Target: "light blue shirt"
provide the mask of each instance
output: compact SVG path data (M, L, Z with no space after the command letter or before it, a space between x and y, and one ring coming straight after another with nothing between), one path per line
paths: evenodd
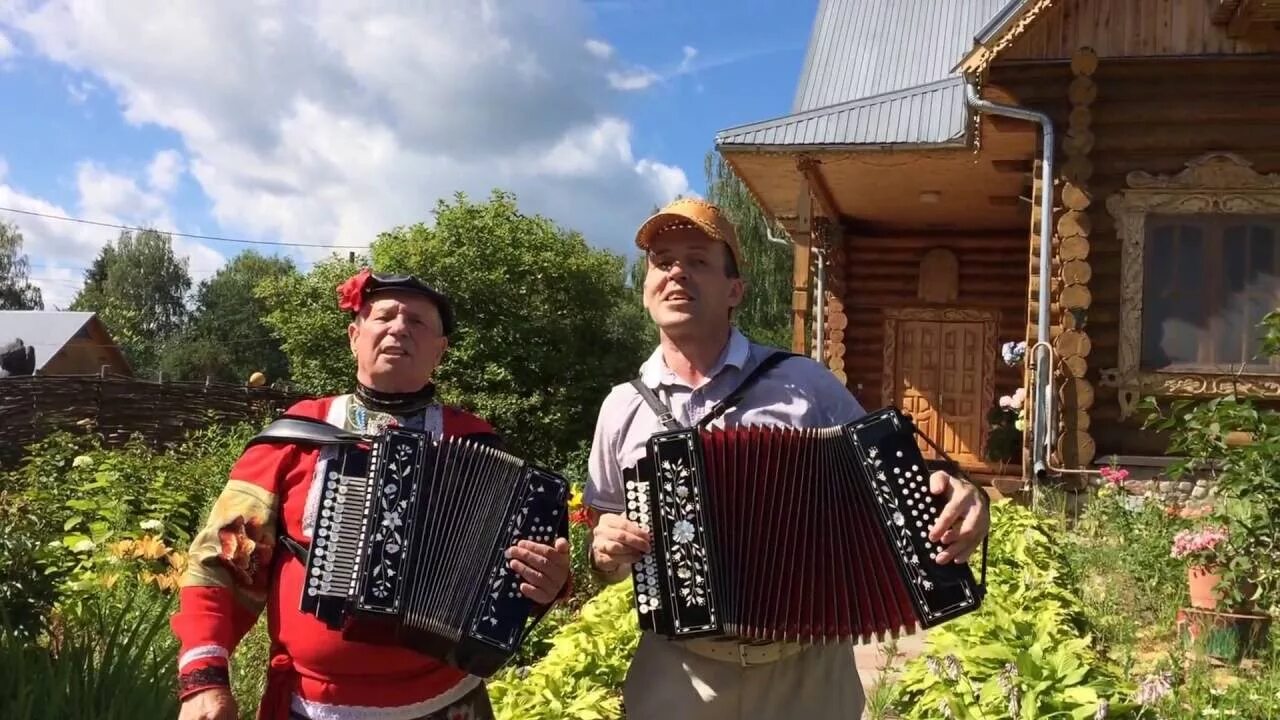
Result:
M757 379L738 404L711 423L711 427L751 425L803 428L826 427L850 423L866 413L844 385L827 369L808 357L789 357ZM621 513L625 506L623 468L634 466L644 455L646 442L653 434L666 430L630 382L615 386L602 404L590 453L584 503L603 512ZM734 327L721 357L700 387L690 388L667 367L660 347L640 366L640 380L658 395L681 426L692 426L738 386L745 377L775 349L748 340Z

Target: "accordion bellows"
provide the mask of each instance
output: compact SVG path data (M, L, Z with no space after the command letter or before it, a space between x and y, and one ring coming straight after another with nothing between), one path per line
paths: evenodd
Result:
M890 407L845 426L817 429L788 429L748 426L729 429L687 429L662 432L649 439L646 457L626 473L627 517L652 532L652 548L631 570L640 628L678 639L723 635L752 640L860 643L930 627L978 609L985 591L966 564L939 565L933 560L942 548L928 540L928 531L946 502L929 491L929 469L916 443L911 419Z
M342 445L321 482L320 508L307 562L301 608L352 640L413 648L474 675L489 677L515 654L523 639L534 604L519 591L520 577L508 567L505 550L522 538L548 544L566 534L568 485L564 478L529 464L508 453L462 438L435 439L421 431L393 428L368 441L368 450L357 444Z

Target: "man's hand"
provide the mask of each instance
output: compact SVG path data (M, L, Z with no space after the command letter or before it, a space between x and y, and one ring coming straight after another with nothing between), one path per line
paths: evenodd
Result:
M948 497L948 501L930 531L929 540L943 545L944 549L938 553L936 561L939 565L951 562L965 563L987 534L989 528L990 516L988 505L981 497L982 490L970 483L953 477L943 471L933 472L930 478L930 490L933 494Z
M599 571L608 575L617 572L619 568L629 566L639 561L643 555L650 551L650 534L637 524L618 514L605 513L600 515L597 525L593 528L591 549L593 562Z
M201 691L183 701L180 709L179 720L238 720L238 709L234 698L229 688L216 687Z
M568 539L564 538L557 538L553 547L527 540L521 540L507 550L510 567L519 574L525 582L520 585L520 591L528 598L539 604L546 605L554 601L568 580L571 564Z

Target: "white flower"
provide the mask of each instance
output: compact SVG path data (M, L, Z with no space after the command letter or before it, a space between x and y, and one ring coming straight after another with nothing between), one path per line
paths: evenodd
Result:
M157 531L163 528L163 524L160 520L154 519L148 519L139 524L141 529L149 531Z
M678 543L684 544L690 542L694 536L694 526L688 520L681 520L674 524L672 532L674 540Z
M85 539L78 542L72 546L71 551L78 553L84 553L93 551L96 546L92 540Z
M79 455L73 459L72 466L74 468L91 468L93 465L93 458L87 455Z

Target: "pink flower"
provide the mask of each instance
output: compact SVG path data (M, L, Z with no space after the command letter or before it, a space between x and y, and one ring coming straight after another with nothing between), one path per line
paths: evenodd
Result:
M1131 473L1126 469L1108 466L1101 469L1100 473L1104 480L1110 485L1115 486L1121 486Z
M364 287L370 278L371 272L368 268L364 268L358 273L350 278L337 288L339 300L338 305L340 309L353 312L357 312L363 303L363 295Z
M1173 558L1182 559L1194 555L1205 555L1216 551L1220 545L1227 541L1228 537L1225 527L1206 527L1198 530L1183 530L1175 535L1171 554Z

